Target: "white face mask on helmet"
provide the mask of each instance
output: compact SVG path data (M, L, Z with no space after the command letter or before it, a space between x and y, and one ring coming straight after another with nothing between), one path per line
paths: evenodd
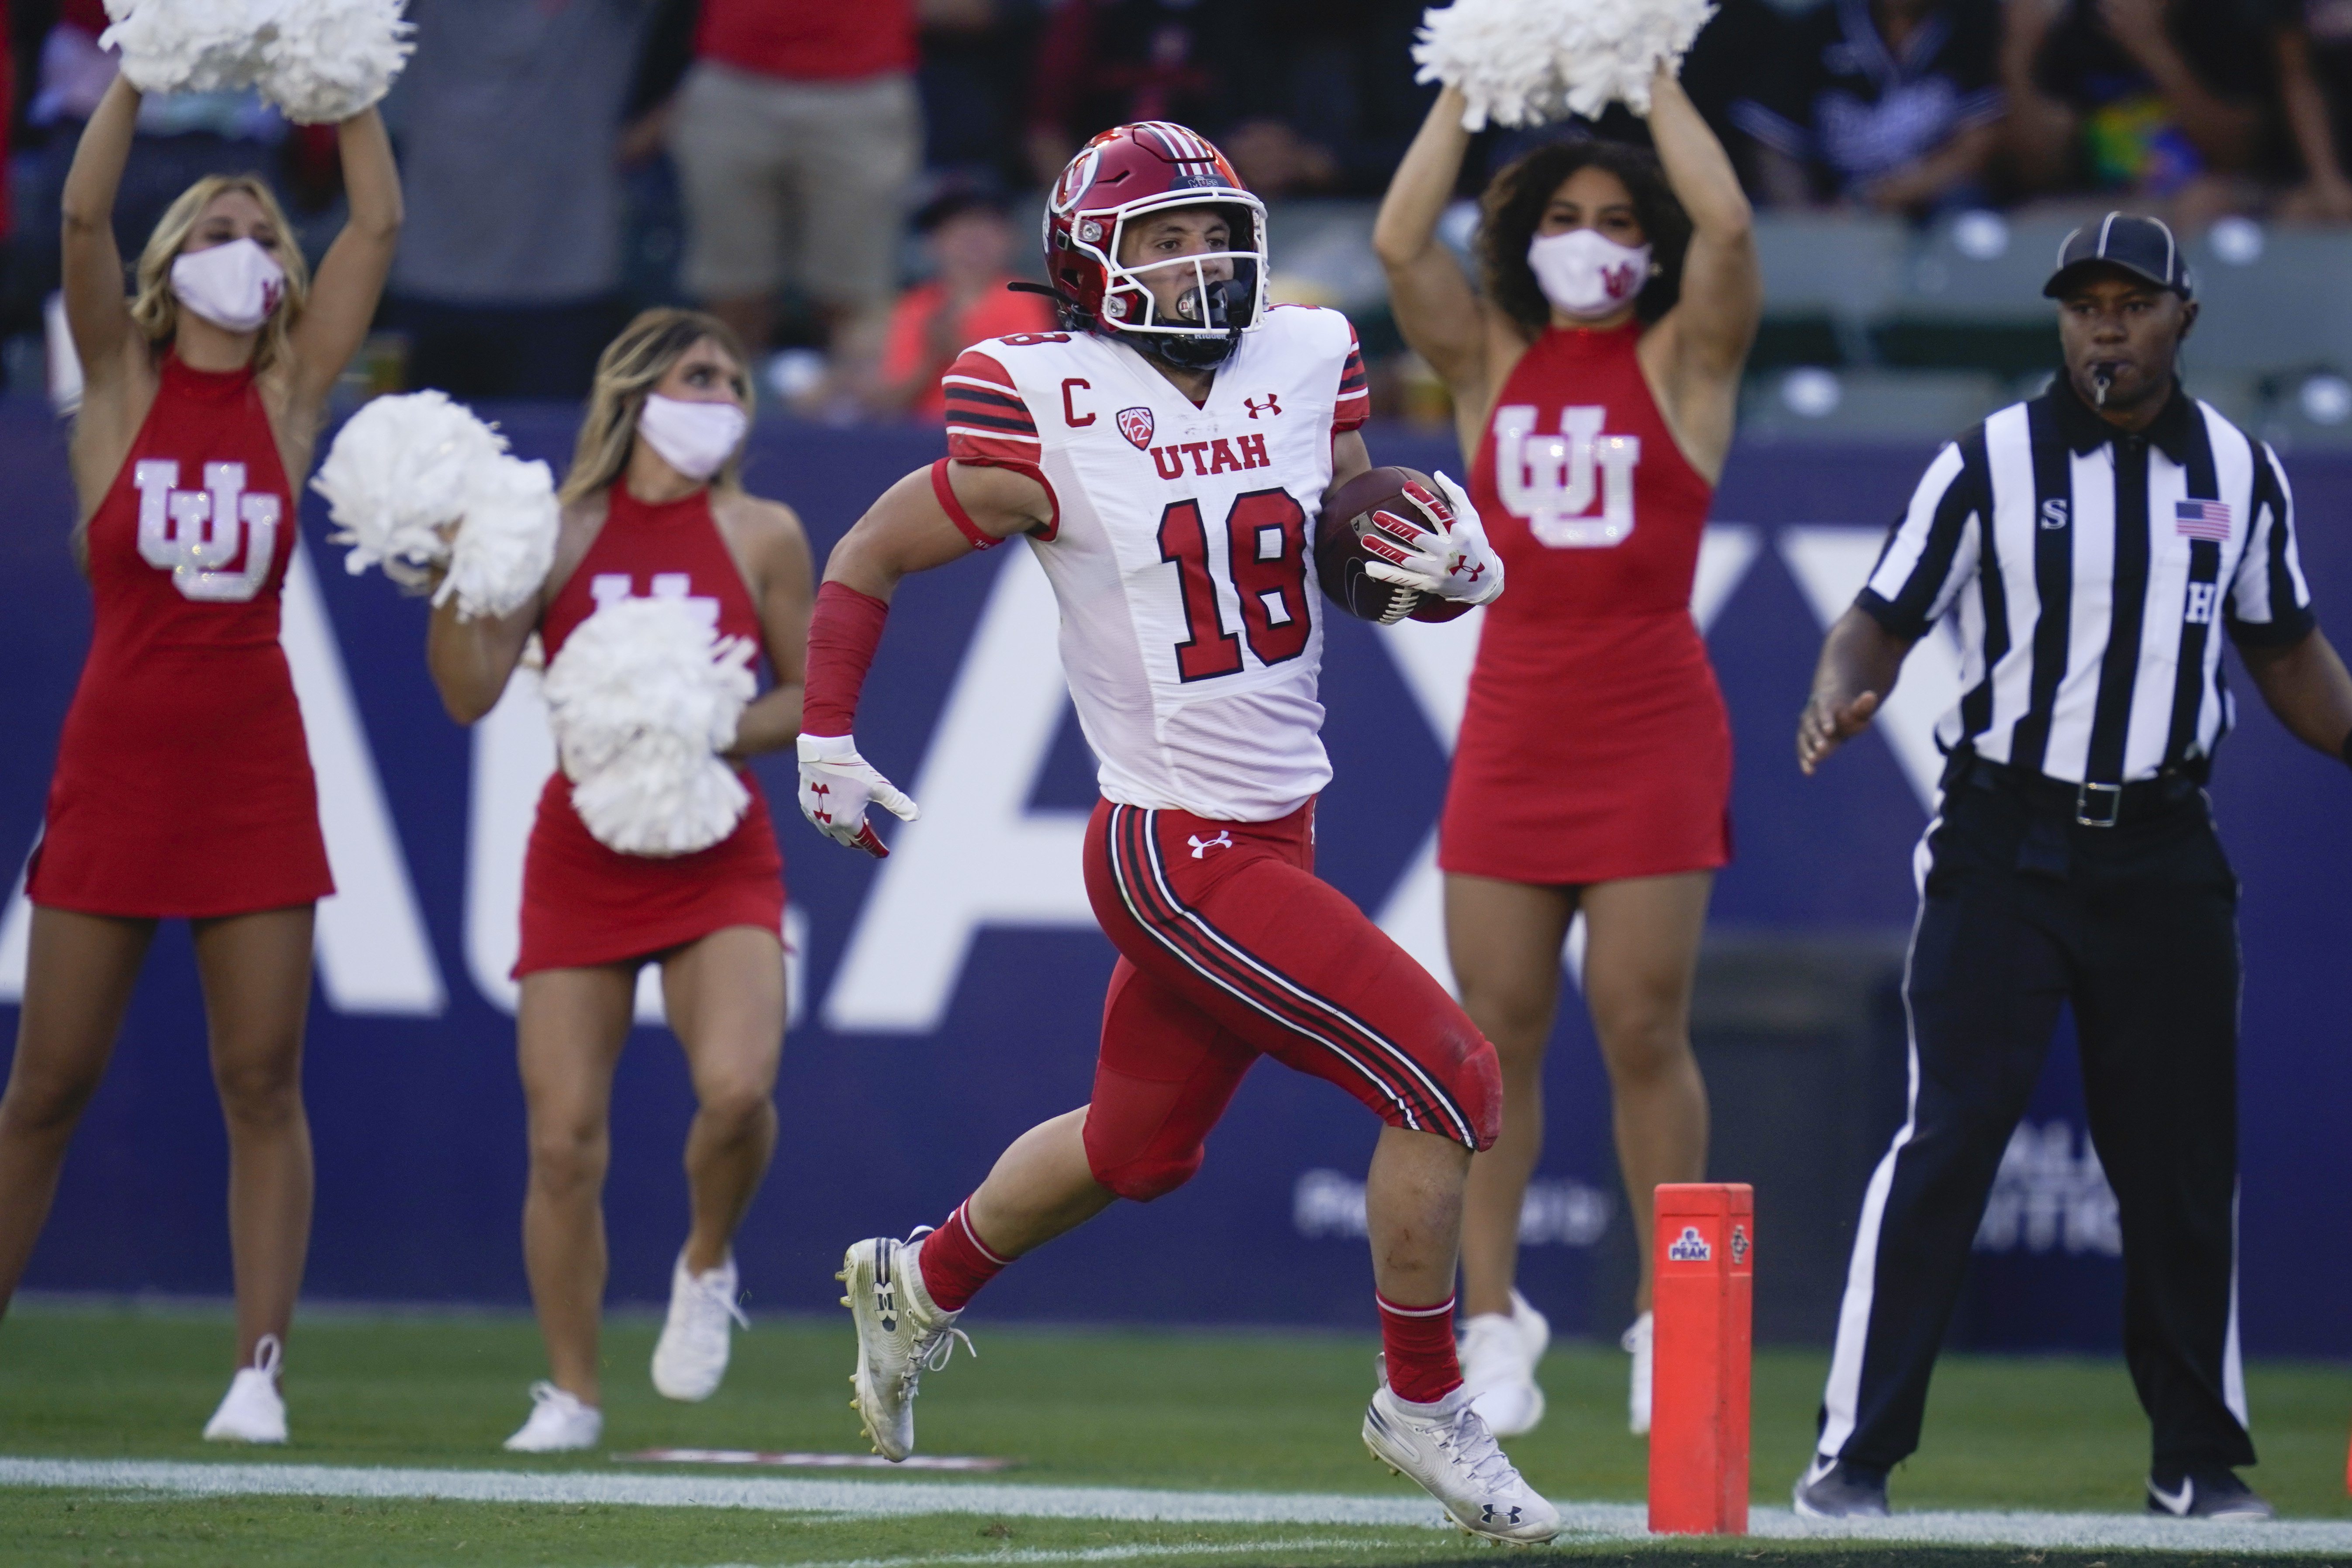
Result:
M181 303L198 316L232 332L252 331L265 324L284 296L285 270L254 239L242 239L182 254L173 263L170 275L172 290Z
M1651 274L1652 247L1624 247L1589 228L1579 228L1559 234L1537 237L1529 245L1527 259L1545 297L1562 312L1579 319L1601 319L1616 313L1636 300Z
M637 431L669 466L689 479L705 481L719 472L740 445L749 428L749 417L740 406L729 402L685 401L653 394L648 395L637 421Z

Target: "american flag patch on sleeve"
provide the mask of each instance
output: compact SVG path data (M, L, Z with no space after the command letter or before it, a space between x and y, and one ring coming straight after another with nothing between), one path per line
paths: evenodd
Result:
M2177 531L2179 535L2227 543L2232 533L2231 511L2227 504L2212 500L2185 500L2176 502Z

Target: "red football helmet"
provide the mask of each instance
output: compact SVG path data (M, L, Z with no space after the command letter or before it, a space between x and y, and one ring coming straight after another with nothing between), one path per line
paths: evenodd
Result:
M1116 127L1095 137L1069 163L1053 189L1045 217L1044 244L1047 274L1073 327L1147 337L1150 353L1189 368L1210 368L1229 356L1241 333L1260 325L1265 313L1266 227L1264 205L1247 191L1223 153L1203 137L1173 122L1148 121ZM1222 208L1231 231L1227 249L1129 268L1118 260L1127 224L1147 214L1199 205ZM1171 311L1161 310L1141 275L1170 268L1191 268L1192 281ZM1211 277L1213 262L1230 263L1230 278Z

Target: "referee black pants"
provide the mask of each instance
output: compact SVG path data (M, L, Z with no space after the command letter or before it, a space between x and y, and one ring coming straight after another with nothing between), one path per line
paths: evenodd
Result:
M2107 828L2076 825L2073 812L1991 778L1980 767L1957 769L1916 857L1922 897L1905 985L1911 1028L1909 1115L1866 1188L1822 1410L1819 1453L1862 1467L1885 1469L1916 1450L1931 1373L1999 1163L2039 1076L2062 1002L2074 1008L2091 1136L2119 1203L2126 1281L2124 1344L2130 1371L2152 1426L2157 1468L2251 1465L2235 1318L2236 1040L2240 980L2235 883L2200 791L2159 813Z

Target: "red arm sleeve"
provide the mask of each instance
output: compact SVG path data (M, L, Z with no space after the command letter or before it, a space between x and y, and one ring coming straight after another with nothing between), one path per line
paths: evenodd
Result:
M940 382L945 401L949 461L970 466L1006 468L1025 474L1045 488L1054 510L1053 521L1040 537L1049 541L1058 532L1058 497L1039 465L1041 445L1035 420L1013 378L997 359L978 348L965 351L950 367ZM989 547L952 500L943 472L935 474L935 486L950 516L980 549Z
M823 583L816 596L809 626L802 731L814 736L850 735L862 687L880 638L888 611L888 604L835 581Z
M1334 407L1333 430L1334 435L1358 428L1366 422L1370 409L1367 376L1355 331L1350 322L1349 350L1344 362Z

